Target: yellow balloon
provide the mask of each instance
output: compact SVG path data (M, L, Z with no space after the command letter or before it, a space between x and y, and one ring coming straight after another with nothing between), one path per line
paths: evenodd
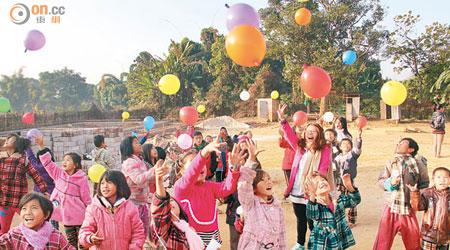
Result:
M396 106L402 104L406 99L407 95L407 91L404 85L401 83L397 81L387 81L382 87L380 91L381 97L385 103L391 106Z
M98 183L99 182L101 177L106 170L105 167L99 164L94 164L96 165L91 166L88 171L88 175L90 179L91 180L96 183Z
M299 2L308 2L310 0L296 0Z
M122 115L122 121L124 121L130 117L130 114L127 112L123 112Z
M177 93L180 88L180 82L177 76L176 76L172 74L167 74L161 78L158 84L159 89L165 94L168 95L173 95Z
M271 92L271 98L275 100L276 99L278 99L279 95L278 91L276 90L275 90Z
M197 108L198 113L203 113L206 109L207 108L203 105L199 105Z

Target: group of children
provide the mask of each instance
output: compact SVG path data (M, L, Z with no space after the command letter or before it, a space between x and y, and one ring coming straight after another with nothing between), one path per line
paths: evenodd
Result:
M147 240L159 249L219 249L222 243L218 222L217 199L227 203L227 223L230 227L230 249L287 249L286 230L281 202L273 196L274 185L269 174L264 170L256 156L260 153L250 133L232 139L224 127L215 139L204 140L200 131L189 130L193 140L193 147L179 155L170 154L167 158L164 150L146 142L148 134L140 140L133 136L125 138L120 145L121 171L110 169L115 163L101 135L94 138L93 161L108 167L91 194L87 177L81 169L81 157L75 153L66 153L60 167L55 164L50 150L44 146L43 137L33 137L40 150L35 155L31 149L29 140L13 134L8 135L0 156L0 226L0 249L142 249ZM361 153L362 129L354 141L343 118L336 119L332 129L325 130L317 123L308 124L305 128L297 127L292 128L284 117L285 105L278 110L281 126L280 146L287 149L283 163L287 185L283 200L290 197L297 220L297 243L292 249L305 249L307 226L311 231L306 249L345 249L356 244L350 229L357 223L356 205L362 200L355 181L357 174L357 160ZM401 233L407 249L447 249L450 237L450 171L446 168L436 168L433 172L434 187L428 188L429 180L425 161L417 156L418 146L414 139L404 138L397 145L395 159L389 162L380 174L379 181L388 199L384 209L374 249L389 249L397 232ZM9 230L14 213L20 213L22 224ZM36 192L28 193L26 173L34 179ZM421 231L415 216L415 211L425 210ZM59 232L60 222L64 226L65 237Z

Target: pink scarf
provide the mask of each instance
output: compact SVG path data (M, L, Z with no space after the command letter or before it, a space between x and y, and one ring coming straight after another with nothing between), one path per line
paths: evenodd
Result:
M180 221L173 221L174 225L183 232L185 233L189 245L189 249L196 250L201 250L205 249L204 243L203 242L199 235L191 228L187 222L183 220L178 220Z
M30 245L34 247L35 250L44 250L46 246L46 245L49 241L51 233L52 233L53 227L49 222L45 221L42 227L38 229L38 231L28 228L21 223L19 226L19 228L24 236L26 240Z

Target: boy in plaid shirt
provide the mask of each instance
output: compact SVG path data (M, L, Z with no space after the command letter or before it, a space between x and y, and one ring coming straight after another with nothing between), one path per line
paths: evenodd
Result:
M11 223L15 213L19 213L19 203L21 199L28 191L28 186L26 174L30 175L38 186L42 193L48 196L46 184L37 172L26 160L25 149L29 147L31 143L28 139L22 138L15 134L9 134L6 139L4 146L5 151L0 152L0 227L1 225L0 235L7 233L9 231Z
M433 178L434 186L424 190L423 192L420 192L413 187L411 187L411 204L415 211L425 211L422 222L421 237L421 249L430 250L449 250L450 230L450 170L443 167L439 167L433 170Z
M380 222L378 233L373 249L378 250L390 249L396 234L400 231L404 245L406 250L420 249L419 226L414 212L411 207L410 201L411 193L409 187L416 187L420 190L428 187L429 183L429 179L426 167L422 161L414 159L419 149L417 142L410 138L404 138L397 144L395 153L395 159L388 162L378 178L379 185L385 190L386 200Z

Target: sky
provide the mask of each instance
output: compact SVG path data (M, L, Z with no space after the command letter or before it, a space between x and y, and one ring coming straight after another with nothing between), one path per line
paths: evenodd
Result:
M226 12L225 3L232 4L244 2L258 9L267 7L267 0L228 0L224 1L214 0L99 0L74 0L70 1L56 0L0 0L0 26L2 34L0 41L0 75L11 75L22 66L25 76L37 78L40 72L51 71L67 67L87 78L87 82L95 84L100 81L102 74L109 73L119 76L121 72L127 72L129 66L142 50L161 56L166 53L170 40L180 41L184 36L196 41L200 41L200 33L202 28L211 26L218 29L221 34L227 34L225 19ZM387 8L388 13L382 25L388 29L393 30L393 17L412 10L414 14L420 14L422 19L418 26L418 33L424 31L424 26L437 22L450 24L450 0L430 0L426 1L410 0L381 0L383 6ZM33 5L47 5L51 7L64 7L65 13L60 16L60 23L51 23L51 16L44 16L46 23L37 23L38 15L32 15L26 23L19 25L12 22L10 16L11 8L19 3L25 4L31 11ZM46 44L41 50L24 52L23 42L28 32L33 29L38 29L46 35ZM387 59L382 64L383 77L402 81L410 75L406 72L399 74L393 72L391 65ZM17 19L21 18L15 9L12 16Z

